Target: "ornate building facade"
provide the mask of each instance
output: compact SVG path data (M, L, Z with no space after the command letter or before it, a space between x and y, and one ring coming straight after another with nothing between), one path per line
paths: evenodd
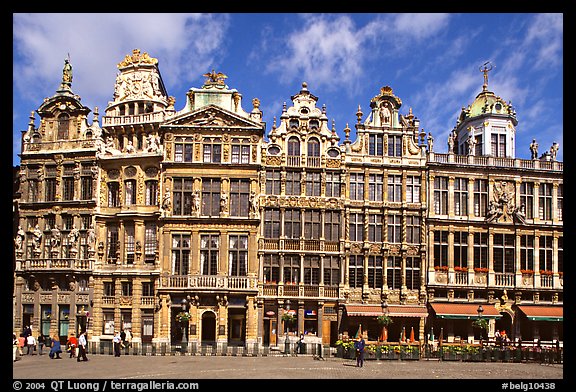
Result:
M307 341L330 344L361 329L372 341L381 337L376 317L385 313L393 318L387 340L398 341L410 329L421 342L435 329L451 340L476 338L471 323L480 304L490 324L490 335L502 328L523 339L562 339L563 236L562 231L562 165L549 152L529 160L515 158L516 115L512 106L488 90L487 69L482 93L461 114L450 137L448 154L434 153L432 134L427 137L411 110L401 115L402 100L386 85L371 101L367 116L358 106L355 141L347 124L342 142L323 107L304 82L267 133L258 98L253 98L251 111L243 110L241 93L225 84L226 75L211 71L200 88L189 88L182 111L175 110L175 98L167 95L156 59L136 49L119 63L115 86L100 126L98 108L88 124L89 110L72 91L72 68L66 60L60 88L37 109L41 122L36 128L34 111L23 134L15 206L16 229L15 244L14 331L31 324L34 334L60 335L63 340L72 332L87 330L91 341L110 340L115 330L131 328L136 343L175 344L276 345L305 331Z

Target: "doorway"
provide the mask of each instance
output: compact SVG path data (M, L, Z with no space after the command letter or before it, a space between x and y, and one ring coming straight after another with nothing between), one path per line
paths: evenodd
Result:
M202 330L201 337L202 343L212 343L216 341L216 315L211 311L207 311L202 314L202 322L201 326Z

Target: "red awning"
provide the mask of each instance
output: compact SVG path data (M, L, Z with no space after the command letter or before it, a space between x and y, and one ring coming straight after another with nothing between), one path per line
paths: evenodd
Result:
M425 306L411 305L389 305L387 309L389 317L427 317L428 313ZM383 308L379 305L355 304L346 304L346 313L350 316L356 316L375 317L383 315Z
M536 321L563 321L563 307L561 306L530 305L523 305L518 307L527 317L529 320Z
M436 303L434 302L430 304L435 313L437 318L456 319L474 319L478 317L478 308L479 304L469 303ZM502 316L493 305L486 304L482 304L483 311L482 313L482 317L487 318L498 318Z

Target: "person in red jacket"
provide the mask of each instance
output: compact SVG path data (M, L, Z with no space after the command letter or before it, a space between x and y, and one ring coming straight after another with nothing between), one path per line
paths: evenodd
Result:
M68 346L70 350L70 358L76 357L76 350L78 346L78 341L73 332L72 332L66 344L67 344L67 348Z

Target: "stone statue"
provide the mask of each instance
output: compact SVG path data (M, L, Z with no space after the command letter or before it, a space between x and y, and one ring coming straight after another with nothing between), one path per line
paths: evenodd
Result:
M69 234L68 235L68 239L70 246L71 244L74 248L78 240L80 234L78 229L77 229L74 224Z
M128 153L134 153L136 151L133 145L132 141L128 141L127 146L125 148L125 152Z
M559 150L559 145L557 142L553 142L553 143L550 149L550 152L552 160L555 161L557 156L558 148Z
M39 227L37 223L33 231L33 240L34 250L35 250L39 251L41 246L42 240L42 232Z
M433 144L434 140L432 136L431 132L428 133L427 142L428 148L428 152L433 152Z
M251 191L249 199L250 205L250 213L254 215L255 217L259 217L259 201L255 191Z
M471 134L470 133L468 140L467 139L468 147L468 155L475 155L475 151L476 141L475 137Z
M155 137L154 135L150 134L147 139L147 152L158 152L160 147L159 146L159 138Z
M513 215L521 224L526 224L525 206L523 203L522 205L514 210Z
M221 213L225 213L228 212L228 197L226 193L222 193L220 199L220 211Z
M496 202L497 201L491 200L489 204L489 209L485 219L486 222L492 222L496 220L503 214L502 208L503 207Z
M454 137L452 133L450 133L448 137L448 142L447 140L448 146L448 151L449 153L453 153L454 151Z
M530 143L531 159L537 159L538 157L538 144L534 138L531 144Z
M193 192L192 197L192 211L194 214L198 214L200 209L200 194L198 190L197 189Z
M87 234L87 238L89 246L90 249L94 249L94 247L96 240L96 236L94 228L92 226L88 229Z
M61 237L61 233L57 226L55 225L51 230L51 236L50 243L52 250L56 250L56 248L60 245Z
M114 139L110 136L108 136L106 140L106 144L104 149L105 153L108 153L114 155L119 153L114 144Z
M72 71L72 67L70 63L70 62L69 58L65 59L65 62L63 70L63 75L62 80L63 84L71 85L73 76Z
M23 245L25 238L25 233L21 226L18 226L17 235L16 233L15 242L15 249L18 250L22 250Z
M165 211L169 211L171 207L171 194L169 189L167 189L164 195L164 197L162 203L162 207Z

